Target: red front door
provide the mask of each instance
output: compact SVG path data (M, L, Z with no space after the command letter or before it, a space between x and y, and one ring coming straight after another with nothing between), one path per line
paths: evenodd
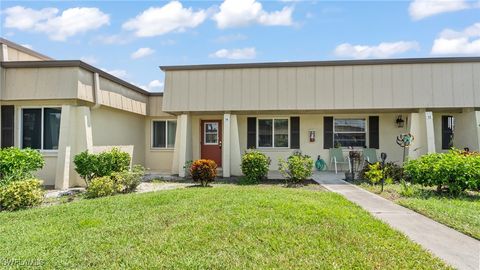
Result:
M214 160L219 168L222 164L222 133L221 120L201 120L201 159L207 159Z

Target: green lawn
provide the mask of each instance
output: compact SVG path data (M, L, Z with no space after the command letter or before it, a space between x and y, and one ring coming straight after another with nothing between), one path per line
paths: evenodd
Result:
M329 192L266 186L242 186L224 185L211 188L190 188L152 193L124 195L92 200L82 200L66 204L11 213L0 213L0 257L20 259L42 259L44 268L97 269L141 268L156 269L370 269L447 269L444 264L399 233L372 217L360 208L338 195Z
M399 193L401 189L399 184L386 185L383 193L379 193L381 187L365 184L361 184L362 187L378 194L386 198L394 201L401 205L427 216L437 221L475 238L480 239L480 193L474 192L455 198L437 194L433 188L423 188L419 186L414 186L416 190L415 194L410 197L402 197Z

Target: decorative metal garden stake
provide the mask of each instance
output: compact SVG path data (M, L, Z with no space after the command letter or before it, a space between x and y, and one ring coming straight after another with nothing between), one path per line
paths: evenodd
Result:
M385 175L385 162L387 158L387 154L384 152L382 152L380 157L381 157L381 166L382 174L381 187L381 191L382 193L384 189Z
M410 133L406 134L401 134L396 138L396 142L399 146L403 148L403 162L405 162L406 156L406 149L410 147L411 144L414 140L414 136Z

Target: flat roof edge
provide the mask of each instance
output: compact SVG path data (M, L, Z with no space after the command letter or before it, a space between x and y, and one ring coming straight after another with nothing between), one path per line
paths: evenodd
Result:
M270 62L248 63L215 64L184 65L158 66L162 71L185 70L217 69L253 68L285 67L301 67L324 66L335 66L358 65L371 65L394 64L417 64L440 63L463 63L480 62L480 57L440 57L436 58L407 58L385 59L374 59L352 60L338 60L316 61L306 61L284 62Z
M1 62L1 66L7 68L38 68L61 67L80 67L95 73L99 73L103 77L119 84L139 93L149 96L163 96L163 92L150 92L143 89L130 83L111 74L93 66L86 63L80 60L48 60L46 61L11 61Z

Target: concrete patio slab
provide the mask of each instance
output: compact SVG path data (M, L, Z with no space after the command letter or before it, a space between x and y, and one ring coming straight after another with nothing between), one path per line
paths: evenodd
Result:
M330 191L343 195L344 197L360 206L378 218L404 234L417 243L455 268L469 270L480 270L480 241L459 232L424 216L381 197L342 180L343 174L335 174L330 172L314 173L313 179Z

